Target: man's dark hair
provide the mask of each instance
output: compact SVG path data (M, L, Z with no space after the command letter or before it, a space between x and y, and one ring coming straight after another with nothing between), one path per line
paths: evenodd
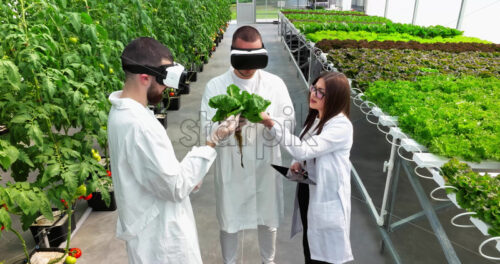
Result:
M122 65L146 65L155 67L160 66L163 59L166 59L173 62L173 58L172 54L169 49L158 41L152 38L148 37L140 37L135 39L126 46L121 55ZM132 73L125 71L126 78L128 78Z
M262 43L262 39L261 35L258 30L251 26L244 26L240 27L234 32L232 40L233 47L237 39L240 39L246 42L253 42L257 40L261 40Z

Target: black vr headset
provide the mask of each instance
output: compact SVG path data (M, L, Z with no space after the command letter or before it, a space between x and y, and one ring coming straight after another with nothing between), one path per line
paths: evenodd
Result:
M268 63L268 57L267 50L265 49L263 43L262 48L256 49L241 49L235 48L231 45L231 64L234 69L238 70L261 69L265 68Z
M187 73L182 65L174 62L173 64L162 65L157 67L144 65L130 64L123 64L122 66L123 70L136 74L146 74L151 75L156 77L156 81L160 84L172 88L178 89L187 85L186 82Z

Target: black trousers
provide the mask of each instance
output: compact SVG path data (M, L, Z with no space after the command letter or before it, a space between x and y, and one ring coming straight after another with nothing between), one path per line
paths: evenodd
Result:
M307 219L307 215L309 199L309 184L298 183L298 197L299 207L303 228L303 247L305 260L305 264L330 264L327 262L325 262L311 259L308 241L307 236L307 228L308 224Z

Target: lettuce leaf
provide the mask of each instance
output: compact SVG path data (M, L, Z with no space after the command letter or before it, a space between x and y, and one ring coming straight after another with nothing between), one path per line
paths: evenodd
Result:
M241 91L239 87L233 84L232 84L227 87L227 94L214 96L209 101L209 106L218 110L212 119L214 122L223 120L230 116L239 114L243 117L254 123L262 121L260 113L266 110L271 103L269 100L267 100L256 94L251 94L246 91Z

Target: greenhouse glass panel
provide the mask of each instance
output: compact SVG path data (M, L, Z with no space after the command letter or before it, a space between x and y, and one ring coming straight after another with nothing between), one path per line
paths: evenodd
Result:
M256 16L257 20L262 19L268 20L269 19L276 19L277 21L279 8L278 7L278 0L256 0Z

